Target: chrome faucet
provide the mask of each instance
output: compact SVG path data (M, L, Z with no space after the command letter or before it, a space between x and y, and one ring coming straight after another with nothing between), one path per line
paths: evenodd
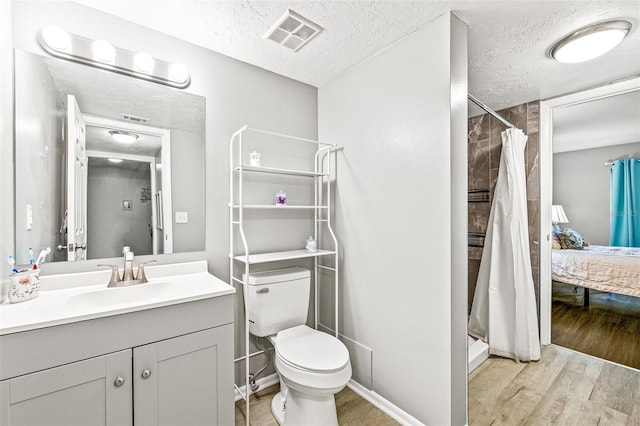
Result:
M124 286L147 283L148 281L145 274L144 265L155 262L157 260L152 260L138 264L138 270L134 277L133 270L134 253L129 250L129 246L123 249L124 259L124 271L121 279L118 268L118 265L102 264L96 265L99 267L110 267L112 270L111 276L107 287L117 287Z

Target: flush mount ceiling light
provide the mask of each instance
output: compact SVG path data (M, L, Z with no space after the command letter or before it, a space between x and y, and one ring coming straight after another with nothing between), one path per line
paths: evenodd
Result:
M115 164L121 163L124 160L117 158L108 158L108 161Z
M139 137L137 134L124 131L117 131L113 130L108 133L118 142L123 143L127 143L127 144L135 142L138 138Z
M270 39L282 45L291 49L296 52L300 49L321 32L323 28L293 11L288 9L280 19L267 31L263 37L265 39Z
M550 55L559 62L568 63L576 63L588 61L602 55L616 47L626 36L629 32L631 28L631 24L623 20L614 20L591 25L580 29L564 37L553 45L550 51Z
M148 54L141 52L137 53L116 47L104 40L91 40L77 35L71 34L56 26L47 26L39 33L39 41L44 50L53 56L64 59L150 81L178 88L186 88L190 83L190 74L184 65L165 62L152 57Z

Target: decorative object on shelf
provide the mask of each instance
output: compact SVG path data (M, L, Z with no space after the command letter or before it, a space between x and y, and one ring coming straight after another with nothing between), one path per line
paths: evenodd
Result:
M149 187L142 187L141 192L140 201L143 202L147 202L151 200L151 188Z
M315 239L313 236L309 236L309 237L306 241L306 246L305 248L307 252L315 253L317 248L317 244Z
M261 153L260 153L256 151L252 151L250 154L250 160L249 162L250 166L260 166L261 164Z
M276 206L286 206L286 199L287 195L285 191L284 193L283 190L281 190L277 193L276 194Z

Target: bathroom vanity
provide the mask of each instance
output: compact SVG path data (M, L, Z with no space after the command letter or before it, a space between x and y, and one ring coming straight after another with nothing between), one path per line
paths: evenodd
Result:
M206 262L148 267L149 283L119 288L106 288L109 271L41 277L41 296L25 303L0 305L0 425L26 424L105 425L234 424L233 358L233 288L207 272Z

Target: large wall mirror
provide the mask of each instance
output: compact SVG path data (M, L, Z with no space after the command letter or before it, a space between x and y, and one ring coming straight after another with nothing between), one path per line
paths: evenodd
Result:
M205 170L205 101L203 97L103 70L15 49L15 215L16 259L19 264L29 263L30 255L51 248L47 261L73 261L119 257L123 246L130 246L136 255L147 255L202 251L205 247Z

